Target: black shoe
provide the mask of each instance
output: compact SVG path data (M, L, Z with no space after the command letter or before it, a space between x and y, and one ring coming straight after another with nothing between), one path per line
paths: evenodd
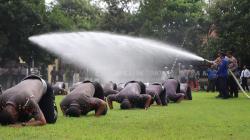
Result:
M229 96L226 96L222 97L222 99L229 99L231 97Z
M223 97L219 95L214 98L221 98Z

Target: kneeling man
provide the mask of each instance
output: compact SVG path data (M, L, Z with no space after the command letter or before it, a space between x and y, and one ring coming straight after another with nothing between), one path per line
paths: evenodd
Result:
M104 92L104 96L107 97L108 95L117 94L118 93L117 89L117 85L111 81L109 82L104 84L103 88Z
M183 100L185 95L184 93L180 93L180 87L178 85L178 81L174 79L170 78L172 79L168 79L165 83L164 81L163 87L164 86L167 99L168 99L174 102L181 102L181 100ZM177 91L179 92L176 92Z
M151 95L152 99L152 103L151 101L152 105L154 101L158 104L156 105L167 105L166 94L164 91L164 89L161 84L157 83L155 83L148 85L146 88L146 94L147 94Z
M191 86L190 88L189 84L185 83L180 83L180 91L179 92L186 94L185 95L184 99L188 100L192 100L192 95ZM178 90L176 91L178 92Z
M68 93L66 89L65 83L63 82L56 82L56 84L52 86L53 90L55 95L67 95Z
M2 125L15 124L14 126L31 126L44 125L47 123L55 123L57 119L57 110L54 102L55 98L53 92L52 87L48 84L41 78L34 75L32 75L27 77L22 81L18 84L11 88L4 91L0 98L0 122Z
M62 111L65 116L76 117L80 117L80 115L87 115L87 113L93 110L95 110L95 116L105 115L107 112L107 106L105 101L103 101L104 97L102 88L100 84L96 82L84 81L86 82L80 83L76 86L74 88L69 94L65 96L60 105Z
M122 109L139 108L143 108L147 109L150 106L151 102L151 96L147 94L145 94L145 85L141 82L133 81L129 81L125 86L119 93L111 95L108 96L107 99L110 109L113 109L113 105L112 102L115 101L119 103L120 103L120 108Z

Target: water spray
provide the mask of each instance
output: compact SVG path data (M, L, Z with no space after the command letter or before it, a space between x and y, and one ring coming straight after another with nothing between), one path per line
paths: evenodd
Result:
M187 35L188 37L188 32L196 26L194 26L192 27L187 30L186 29L185 35L183 39L183 41L180 47L181 48L183 48L185 43L186 43ZM173 63L170 71L170 75L173 75L173 72L177 62L180 55L177 55L175 58L174 62ZM200 61L204 61L204 59L200 57L198 57L198 55L196 59ZM209 61L208 59L207 61Z
M191 60L197 60L202 61L202 59L196 55L186 51L179 49L172 45L167 44L167 43L155 40L143 38L127 36L110 33L100 32L69 32L67 33L52 33L34 36L29 37L29 40L33 43L38 45L44 49L53 53L61 58L68 63L70 63L80 68L86 68L90 71L98 72L98 78L105 80L111 80L117 82L124 82L132 79L144 81L150 79L156 73L150 73L146 75L142 76L141 73L145 72L145 68L148 70L153 70L158 67L164 65L172 64L176 56L184 58Z
M171 76L173 76L173 72L175 67L178 60L178 56L177 56L174 61L171 68L170 73ZM184 48L183 47L186 41L187 35L187 33L184 38L180 48Z

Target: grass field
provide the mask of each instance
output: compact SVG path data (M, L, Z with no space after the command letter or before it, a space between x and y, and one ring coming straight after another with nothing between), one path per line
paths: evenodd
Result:
M160 139L165 140L167 139L172 140L180 140L184 139L189 140L195 139L200 140L200 139L223 140L246 140L250 139L250 100L240 95L239 99L231 99L227 100L217 99L213 97L217 94L199 92L193 94L193 101L184 101L178 104L169 104L167 107L153 106L147 111L138 109L130 110L120 110L117 103L112 111L111 109L106 116L97 118L93 116L94 112L89 113L87 117L75 118L69 118L63 117L61 111L58 120L56 124L39 127L30 127L18 128L4 127L0 126L0 140L48 140L52 139L67 140L87 140L91 139L120 140L130 140L128 139L137 140L156 140ZM57 103L61 102L62 96L57 96Z

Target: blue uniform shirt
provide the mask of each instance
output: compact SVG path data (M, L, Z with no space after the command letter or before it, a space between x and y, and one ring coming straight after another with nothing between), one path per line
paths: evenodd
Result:
M213 69L209 68L207 71L208 77L208 79L215 79L217 76L217 71Z
M220 77L227 77L228 75L228 61L225 57L223 58L222 58L221 62L218 66L217 76Z

